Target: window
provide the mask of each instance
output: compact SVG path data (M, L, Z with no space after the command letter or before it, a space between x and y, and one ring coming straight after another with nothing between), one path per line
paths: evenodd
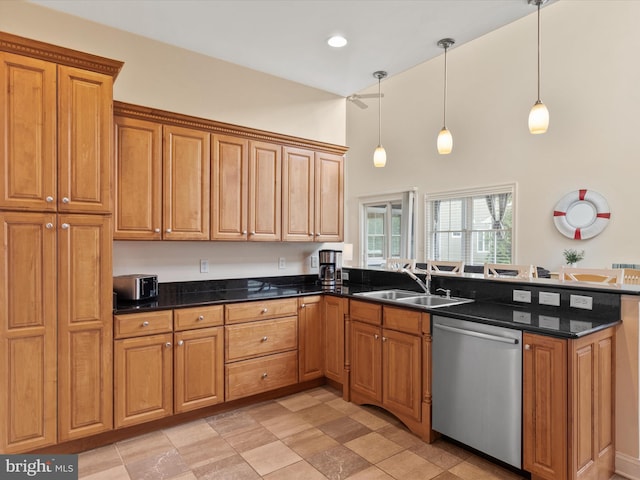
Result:
M426 226L426 255L428 259L451 261L463 261L467 264L500 263L513 263L513 237L515 184L487 188L439 193L425 196Z
M414 215L415 191L364 198L360 199L361 217L362 246L361 251L363 259L362 264L368 267L382 265L387 258L415 258L414 237Z

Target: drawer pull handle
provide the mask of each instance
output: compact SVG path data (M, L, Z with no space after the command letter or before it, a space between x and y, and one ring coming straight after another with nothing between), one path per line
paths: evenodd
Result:
M266 307L262 309L262 313L267 313L268 309Z
M149 323L148 321L144 321L142 324L142 327L146 327L150 324Z
M261 377L263 378L261 379L265 379L267 378L267 374L268 373L264 372Z
M165 346L168 348L170 348L172 346L171 342L166 342Z
M183 340L179 340L178 342L178 346L182 346L184 343L184 341Z
M265 342L269 339L268 338L267 336L263 336L261 341L264 342Z
M379 335L378 334L374 334L374 339L376 339L376 341L379 337Z
M198 317L198 321L200 321L204 320L204 316L202 315L201 315Z

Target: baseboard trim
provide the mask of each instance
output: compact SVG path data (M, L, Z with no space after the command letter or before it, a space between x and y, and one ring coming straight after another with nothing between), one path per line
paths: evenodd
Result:
M616 452L615 461L615 473L621 475L631 480L640 480L640 459L632 457L628 455L618 452Z

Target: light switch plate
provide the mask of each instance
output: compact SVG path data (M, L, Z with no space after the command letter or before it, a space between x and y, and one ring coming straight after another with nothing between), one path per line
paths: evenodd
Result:
M513 293L513 302L531 303L531 293L530 291L520 290L515 290L514 288Z
M560 306L560 294L551 292L539 292L539 304L544 305L556 306Z
M286 267L286 259L285 257L281 257L279 258L278 267L280 269L285 269Z

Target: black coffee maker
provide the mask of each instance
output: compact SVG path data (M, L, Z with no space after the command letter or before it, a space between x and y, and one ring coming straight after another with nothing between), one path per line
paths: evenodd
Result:
M338 250L319 250L319 277L323 287L331 287L342 284L342 251Z

